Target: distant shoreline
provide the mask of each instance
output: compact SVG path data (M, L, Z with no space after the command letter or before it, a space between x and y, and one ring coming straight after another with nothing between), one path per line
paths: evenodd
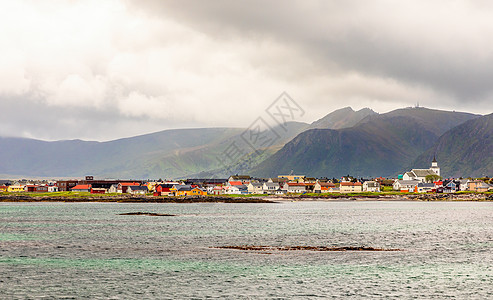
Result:
M214 196L196 196L174 197L159 197L139 195L140 196L124 194L116 196L110 196L98 195L94 196L82 195L75 195L71 197L63 196L39 196L35 194L20 194L8 195L4 194L0 196L0 202L65 202L69 203L90 202L127 203L209 203L275 203L273 201L259 197L236 197Z
M300 201L342 202L361 201L468 201L485 202L493 201L493 193L475 193L453 194L380 194L368 195L346 194L294 195L272 196L263 195L253 196L241 196L237 195L233 196L226 195L214 196L216 195L202 196L168 197L160 197L140 195L129 195L127 194L106 196L104 195L85 195L61 196L37 195L34 193L24 193L20 194L0 194L0 202L65 202L69 203L86 202L134 203L272 203Z

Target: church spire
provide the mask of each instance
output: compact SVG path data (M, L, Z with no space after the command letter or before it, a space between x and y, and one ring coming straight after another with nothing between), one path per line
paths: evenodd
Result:
M432 165L430 169L431 170L436 173L436 174L440 176L440 169L437 162L436 157L436 153L433 158Z

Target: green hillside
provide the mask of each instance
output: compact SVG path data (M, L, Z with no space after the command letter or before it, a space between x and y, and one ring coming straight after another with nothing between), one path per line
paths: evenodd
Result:
M0 173L23 176L37 176L79 177L89 174L100 177L115 178L178 178L209 170L220 169L234 161L227 161L224 153L234 142L245 155L255 151L250 145L246 144L241 135L245 133L245 129L237 128L204 128L200 129L189 129L167 130L155 133L134 137L105 142L97 142L74 140L49 142L30 139L16 138L0 138ZM274 128L278 137L275 143L270 146L269 154L283 146L286 142L306 128L309 124L292 122L284 128Z
M355 111L350 108L345 108L333 112L311 124L291 122L283 126L278 126L264 132L267 136L276 137L272 142L261 144L255 137L256 132L238 128L213 128L168 130L134 137L105 142L75 140L50 142L23 138L0 138L0 173L28 177L80 177L88 174L106 178L143 178L225 177L231 174L247 173L263 176L275 176L280 173L288 173L292 170L313 176L325 176L336 177L349 174L359 176L380 176L393 175L408 167L425 151L434 145L438 138L448 130L478 116L472 114L417 108L400 109L384 114L377 114L368 109ZM483 149L480 141L488 141L488 134L479 136L471 135L470 140L455 137L451 138L475 146L477 156L456 157L465 163L444 161L445 170L452 172L464 169L471 173L481 173L482 167L469 162L489 158L486 152L492 148ZM242 155L232 159L227 153L233 144ZM444 135L441 150L451 143ZM429 152L423 159L429 164ZM465 169L470 164L472 169ZM325 129L311 129L321 127Z
M243 129L227 128L211 128L209 129L194 129L168 130L151 134L105 142L94 142L75 140L49 142L29 139L13 138L0 138L0 154L3 158L0 162L0 172L7 174L17 174L27 176L82 176L86 174L118 178L128 178L132 177L143 178L147 176L171 176L178 174L181 170L173 169L170 175L166 174L164 169L156 169L154 165L150 166L144 163L152 157L160 157L186 151L186 149L196 149L219 144L240 134Z

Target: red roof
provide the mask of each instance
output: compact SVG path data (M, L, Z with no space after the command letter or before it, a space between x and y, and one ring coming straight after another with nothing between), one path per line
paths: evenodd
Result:
M363 184L360 182L341 182L341 185L344 186L360 186Z
M91 189L91 185L77 185L73 187L72 190L87 190Z
M228 183L232 186L243 185L242 181L231 181Z
M132 183L119 183L123 186L140 186L140 183L134 182Z

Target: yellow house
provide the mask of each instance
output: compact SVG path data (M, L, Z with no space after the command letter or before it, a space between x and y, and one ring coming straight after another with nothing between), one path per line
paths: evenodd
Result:
M341 182L340 185L340 192L343 193L358 193L363 191L362 187L362 183L358 182Z
M202 195L207 195L207 192L198 188L195 188L191 190L191 195L199 195L204 196Z
M170 187L170 192L174 193L175 196L192 196L203 195L207 195L207 192L198 188L193 188L189 185L176 185L171 188Z
M170 195L173 195L178 196L178 191L177 186L174 186L169 189L170 193Z
M7 192L23 192L25 191L24 188L26 186L22 185L12 185L8 187Z
M147 182L147 185L146 183L149 192L155 191L155 187L157 184L157 182Z
M490 186L484 182L480 180L475 180L473 181L469 181L468 184L468 189L469 191L482 192L486 192L489 190Z
M286 179L290 181L303 182L306 176L304 175L279 175L278 178L281 179Z

